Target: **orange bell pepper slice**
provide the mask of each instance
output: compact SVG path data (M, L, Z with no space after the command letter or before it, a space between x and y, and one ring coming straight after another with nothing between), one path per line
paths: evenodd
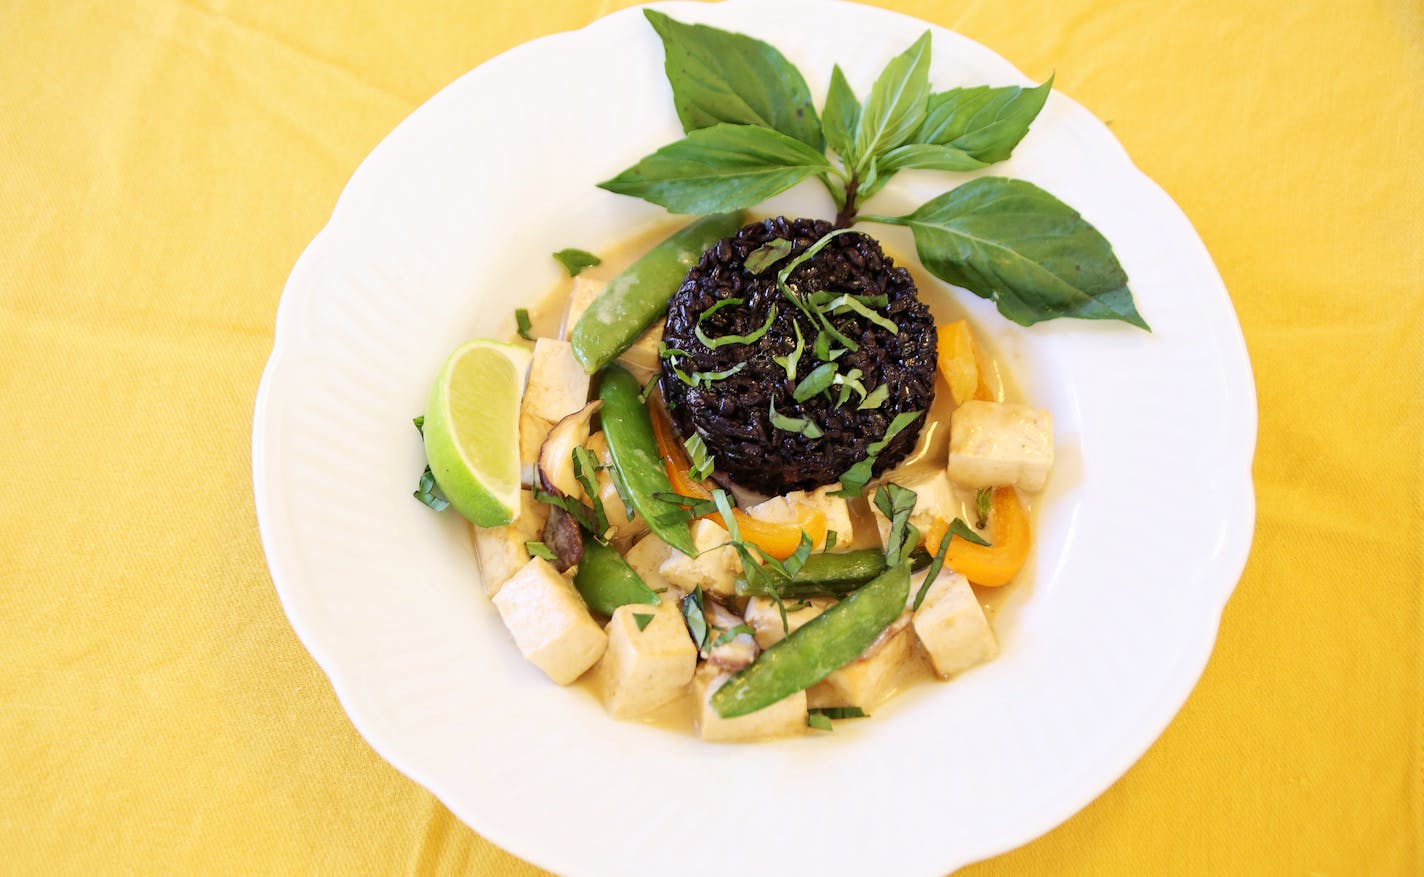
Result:
M948 385L956 405L961 404L968 400L997 401L997 397L989 382L992 364L978 343L967 321L959 320L939 326L937 330L938 354L938 370Z
M803 531L813 544L820 544L826 537L828 527L825 514L817 509L798 507L796 522L777 522L758 519L735 507L732 512L743 540L758 547L767 554L780 560L788 558L798 549ZM711 498L710 490L690 476L688 461L669 424L659 412L653 412L651 417L654 434L663 463L673 490L681 495L701 499ZM702 515L720 526L725 526L719 514Z
M1032 543L1032 535L1027 512L1014 487L996 487L992 493L991 516L993 538L991 546L981 546L959 537L952 537L946 553L945 565L969 579L973 584L985 587L998 587L1009 583L1023 567ZM948 524L937 519L926 535L926 544L939 547L948 532Z

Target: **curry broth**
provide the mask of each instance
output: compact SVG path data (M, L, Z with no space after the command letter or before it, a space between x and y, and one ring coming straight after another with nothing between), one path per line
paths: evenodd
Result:
M602 263L585 269L579 276L606 283L683 224L673 219L654 225L599 252ZM902 470L918 467L942 467L947 464L948 416L953 406L942 377L936 377L936 401L914 451L896 468ZM896 265L909 269L922 300L928 305L937 325L967 318L944 284L927 276L915 260L905 260L899 252L885 249ZM567 337L570 327L564 325L569 299L570 280L565 279L528 307L534 337ZM872 708L925 681L936 678L927 656L916 640L909 659L900 666ZM696 734L695 705L690 692L633 721L675 731ZM985 379L995 401L1023 401L1017 383L992 346L976 331L989 373ZM856 547L880 543L872 523L867 534L868 502L863 499L852 501L852 517L856 519ZM604 698L597 664L570 686L603 703ZM1004 592L1004 588L974 588L987 618L993 622L999 593L990 598L988 591ZM973 523L973 495L959 490L960 517ZM1021 495L1032 521L1035 508Z

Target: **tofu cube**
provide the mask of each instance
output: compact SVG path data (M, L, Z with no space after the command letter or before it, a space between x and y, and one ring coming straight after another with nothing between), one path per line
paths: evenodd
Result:
M680 597L684 592L670 584L659 571L660 567L675 551L654 534L648 534L637 541L624 555L625 561L633 568L648 587L656 591L667 589Z
M530 413L526 410L521 410L519 422L519 437L520 461L522 466L531 467L537 465L541 447L553 426L551 422Z
M523 655L560 685L570 684L596 663L604 654L609 638L594 620L571 582L541 558L534 558L504 584L492 600Z
M890 473L884 480L894 483L913 491L917 494L915 507L910 516L910 522L924 535L930 533L937 519L942 527L957 517L963 517L962 503L945 470L935 467L907 467L904 471ZM888 539L890 521L872 503L872 511L883 546Z
M825 515L828 532L833 531L838 534L834 551L846 551L853 547L854 531L849 509L845 499L828 495L831 491L839 489L839 485L828 485L813 491L797 491L781 496L774 497L752 506L747 510L750 515L761 520L773 522L794 522L798 520L800 509L813 509L821 511ZM820 551L824 549L826 539L822 537L813 546L813 550Z
M574 356L571 345L567 342L548 338L540 338L535 342L528 379L521 405L521 411L554 423L581 409L587 401L590 379Z
M931 587L919 609L913 614L913 628L939 676L947 678L997 655L998 645L988 621L968 580L962 575L945 570Z
M829 608L835 601L829 598L813 598L799 604L793 601L784 601L787 607L785 628L776 602L768 597L753 596L749 599L744 614L745 622L754 629L756 641L761 648L767 649L784 639L788 632L793 632Z
M957 484L969 488L1011 485L1028 492L1038 492L1043 488L1054 458L1051 415L1048 411L1021 404L969 400L951 414L948 476Z
M807 706L807 692L800 691L762 709L744 716L730 719L723 719L710 704L710 696L732 676L705 663L695 674L693 680L693 693L698 731L702 739L709 742L741 742L800 735L806 732Z
M706 591L723 596L735 596L735 580L741 569L740 561L734 549L728 545L728 532L720 526L707 519L699 519L691 524L691 536L698 553L695 557L690 557L675 549L670 550L670 556L658 567L662 577L670 584L686 593L700 586Z
M574 277L569 295L568 304L560 331L560 338L567 340L575 325L592 302L606 287L606 283L583 276Z
M599 469L596 474L599 497L610 525L614 530L614 539L631 539L649 531L649 527L642 516L635 511L630 521L627 510L607 469ZM603 431L592 433L585 445L598 459L601 465L608 466L613 463Z
M548 514L548 506L534 501L532 491L522 489L519 512L512 523L503 527L487 528L473 527L473 539L480 569L483 588L486 596L493 597L508 580L528 563L530 556L525 547L526 542L539 540Z
M645 383L655 374L660 371L659 349L661 344L665 320L660 320L643 333L633 344L619 356L617 361L631 372L640 382Z
M658 606L631 604L618 607L605 629L609 643L597 670L606 708L614 718L633 718L652 711L685 693L696 669L697 653L675 598L664 598ZM646 626L638 626L641 618Z
M839 707L856 707L867 710L879 703L893 688L900 669L912 657L913 641L909 628L908 612L891 627L857 659L832 673L808 691L810 708Z

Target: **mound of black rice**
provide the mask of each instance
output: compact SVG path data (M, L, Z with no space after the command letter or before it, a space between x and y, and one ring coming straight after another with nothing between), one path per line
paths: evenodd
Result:
M907 270L896 267L875 239L857 232L839 233L786 277L786 290L778 288L778 273L833 230L827 221L778 217L749 225L707 250L671 299L664 334L660 390L681 436L701 435L719 474L769 496L832 483L867 454L900 412L927 411L933 398L937 350L935 325ZM876 457L874 475L892 467L913 448L923 421L922 417L898 434ZM798 402L792 394L812 371L829 361L847 387L839 382ZM851 306L827 307L840 295L849 295L880 318L870 319ZM825 330L824 320L858 347L853 350ZM823 316L809 315L786 296L788 291ZM724 340L738 335L750 341Z

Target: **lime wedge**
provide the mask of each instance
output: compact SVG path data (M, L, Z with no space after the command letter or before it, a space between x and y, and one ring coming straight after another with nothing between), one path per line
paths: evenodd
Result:
M469 341L453 352L438 375L427 404L423 429L426 456L437 485L459 513L482 528L510 524L520 505L520 464L518 454L518 417L523 385L531 354L523 347L484 339Z

